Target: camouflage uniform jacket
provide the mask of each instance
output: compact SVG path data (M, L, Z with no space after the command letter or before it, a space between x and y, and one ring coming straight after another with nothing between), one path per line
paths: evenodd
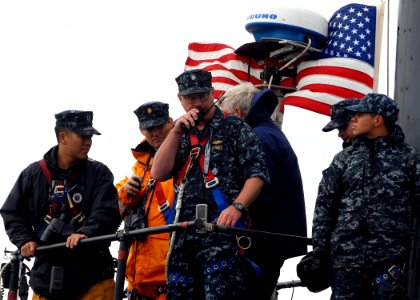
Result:
M395 130L390 135L372 140L368 140L364 138L355 138L353 145L343 150L335 156L329 168L323 171L323 177L319 186L313 222L313 251L331 251L331 256L333 267L367 267L383 262L392 262L408 256L412 223L413 208L417 209L420 198L420 167L418 155L415 149L404 142L404 135L399 127L395 125Z
M252 177L259 177L265 181L269 181L269 177L268 173L259 141L252 129L238 117L229 115L225 117L218 107L212 118L207 124L204 130L199 133L195 128L192 132L199 135L199 139L204 137L210 135L209 141L211 149L209 167L220 182L218 186L226 198L230 204L239 193L243 186L245 180ZM216 222L220 213L213 198L211 191L205 187L202 172L197 160L194 160L193 165L187 176L187 181L183 198L181 213L179 221L191 220L195 220L195 208L196 204L203 203L208 204L209 214L209 222ZM190 152L191 147L189 139L189 134L185 134L180 143L177 153L174 178L178 178L178 174L186 159Z

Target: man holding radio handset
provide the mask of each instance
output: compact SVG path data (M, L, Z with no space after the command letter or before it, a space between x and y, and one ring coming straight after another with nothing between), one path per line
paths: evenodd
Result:
M175 191L177 191L175 222L190 221L196 219L196 204L208 204L208 222L229 226L244 225L247 214L246 209L258 195L264 183L269 181L268 174L259 142L251 128L236 116L226 116L214 103L211 72L197 69L184 72L176 78L179 90L178 97L186 113L179 117L155 156L152 172L154 178L162 180L174 176ZM168 299L246 299L247 262L239 254L239 249L234 235L222 235L213 233L199 234L187 232L175 232L171 241L167 275L168 279L167 294ZM199 118L200 111L204 118Z

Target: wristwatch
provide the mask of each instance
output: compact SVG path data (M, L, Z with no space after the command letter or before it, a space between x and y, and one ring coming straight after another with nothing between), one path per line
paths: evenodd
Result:
M241 212L243 212L245 209L244 205L242 203L238 202L233 202L232 204L234 208Z

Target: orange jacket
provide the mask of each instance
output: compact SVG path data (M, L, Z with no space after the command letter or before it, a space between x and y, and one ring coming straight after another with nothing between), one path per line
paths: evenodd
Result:
M128 282L128 290L137 289L138 294L149 297L158 297L156 292L158 288L166 283L165 270L166 260L169 244L169 232L147 236L144 241L133 241L129 251L126 269L126 278ZM132 167L133 173L143 178L142 187L140 194L143 194L148 182L150 178L150 171L153 161L154 149L144 140L134 149L132 149L132 153L136 161ZM145 207L147 218L147 226L150 227L166 225L166 222L163 213L158 210L158 201L156 197L156 193L149 192L147 198ZM130 199L123 194L128 177L126 177L117 184L120 209L121 214L125 209L138 204L138 199L134 199L130 205ZM166 198L172 206L174 198L173 181L174 180L170 179L161 183L163 192Z

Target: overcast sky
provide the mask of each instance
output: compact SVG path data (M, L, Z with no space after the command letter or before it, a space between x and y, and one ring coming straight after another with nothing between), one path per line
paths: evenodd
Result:
M103 135L94 137L90 157L103 162L114 172L116 182L130 174L133 161L130 148L135 147L141 139L137 119L132 111L146 101L161 101L170 103L170 113L175 119L183 112L176 96L177 90L174 78L182 72L187 55L187 43L202 41L223 43L236 48L255 39L245 30L246 16L265 8L297 7L311 9L321 14L327 19L340 7L353 1L329 0L260 1L256 0L170 1L78 1L25 1L0 1L0 127L2 139L0 162L0 206L4 202L18 175L28 164L41 158L46 151L56 143L53 128L55 123L54 114L67 109L94 110L94 125ZM316 193L322 170L328 166L334 154L340 150L341 142L336 136L338 132L324 133L320 130L329 121L328 117L293 107L286 107L283 129L298 156L304 182L309 232ZM303 299L309 295L311 299L328 299L328 293L310 294L303 287L295 290L294 299ZM284 267L281 280L296 279L294 260ZM5 248L13 249L0 225L0 252ZM376 6L381 1L367 0L358 2ZM386 93L386 86L382 84L379 91ZM292 290L281 292L290 297Z

